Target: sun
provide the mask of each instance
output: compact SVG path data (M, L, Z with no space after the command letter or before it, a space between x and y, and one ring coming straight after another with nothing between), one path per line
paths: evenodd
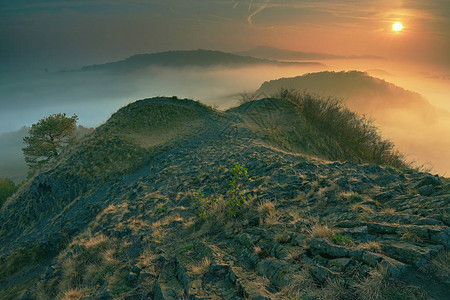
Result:
M395 22L392 26L392 30L398 32L402 30L403 28L403 27L402 23L398 22Z

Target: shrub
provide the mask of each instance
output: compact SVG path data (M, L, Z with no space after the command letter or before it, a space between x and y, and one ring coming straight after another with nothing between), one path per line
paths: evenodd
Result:
M237 212L240 208L246 201L251 199L251 194L245 194L243 189L244 183L248 181L252 181L248 174L248 170L237 162L234 167L231 172L232 172L232 178L230 184L230 188L227 193L228 195L228 200L227 200L229 211L231 217L236 217Z
M234 167L231 171L232 176L229 184L229 188L226 193L226 204L228 212L230 217L235 218L241 207L246 201L251 199L252 195L247 193L243 190L245 183L252 181L248 174L248 170L244 167L239 164L240 163L235 163ZM197 212L199 216L204 219L209 219L211 210L215 204L220 204L219 199L224 199L223 197L207 196L203 195L202 188L194 194L194 199L196 199Z

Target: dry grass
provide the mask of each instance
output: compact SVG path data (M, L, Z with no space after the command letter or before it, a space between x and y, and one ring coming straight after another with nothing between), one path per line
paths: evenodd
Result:
M298 213L290 212L287 214L293 219L290 222L290 224L295 224L299 222L304 222L304 220Z
M450 277L450 250L446 250L441 252L431 260L430 269L431 272L436 275L440 277L446 277L446 278Z
M314 224L308 232L311 237L316 238L327 238L333 235L334 234L334 230L328 227L328 225L324 224Z
M205 257L197 264L192 266L192 272L198 275L201 275L207 272L209 269L212 263L211 259L207 257Z
M377 267L372 269L369 273L368 277L363 280L355 285L355 289L357 294L363 299L370 300L377 300L386 299L385 294L387 289L389 285L389 273L387 268L383 266L379 265Z
M378 242L372 241L370 241L359 245L358 247L359 249L371 251L376 252L380 252L381 250L380 244Z
M354 203L351 207L352 210L359 213L364 213L373 214L376 212L371 207L357 203L355 205Z
M393 208L386 208L388 207L384 208L381 212L381 214L396 214L396 210Z
M309 272L310 266L306 265L303 269L293 275L289 280L289 284L282 289L281 293L284 294L287 299L301 299L303 294L309 294L317 289L317 287L314 279Z
M405 240L415 242L423 242L423 239L414 232L410 230L406 230L403 234L401 238L403 240Z
M264 201L266 202L263 202L258 205L258 209L257 209L259 214L265 216L275 215L276 214L276 210L274 205L273 203L269 201Z
M329 300L336 300L343 299L344 296L350 292L346 289L344 280L343 280L339 278L328 278L325 283L325 287L321 289L317 292L317 297L318 299Z
M73 288L75 289L70 289L65 292L64 293L63 295L57 298L57 299L62 300L76 300L84 298L88 296L88 294L86 290L81 288Z

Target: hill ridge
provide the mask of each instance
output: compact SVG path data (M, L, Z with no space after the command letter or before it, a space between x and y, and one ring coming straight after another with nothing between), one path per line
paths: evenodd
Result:
M198 67L221 66L239 66L262 65L270 65L319 66L323 66L323 64L316 62L284 62L275 60L256 58L249 56L245 56L214 50L197 49L199 50L177 50L146 54L139 54L131 56L123 60L102 64L82 67L81 71L103 70L108 71L130 71L144 68L149 66L172 67Z
M389 274L383 283L392 296L400 290L419 296L422 289L439 300L448 290L439 278L417 270L421 268L433 268L434 259L445 254L450 244L448 205L450 189L444 178L416 171L348 161L336 162L316 158L287 149L286 141L274 140L260 132L285 127L285 111L300 114L292 102L276 98L250 102L226 112L218 112L189 100L158 98L136 102L123 108L66 154L66 158L49 166L26 185L0 209L0 256L0 295L24 295L29 298L86 297L107 299L122 298L156 298L163 299L215 297L227 299L256 298L283 299L305 295L320 298L338 287L343 296L365 299L358 287L373 279L378 262ZM126 136L134 125L120 125L125 116L131 123L149 121L158 116L182 121L183 136L175 135L161 145L145 148ZM251 181L238 176L238 188L248 199L235 218L229 217L227 205L236 164L246 167ZM120 163L120 159L135 161L134 167L104 176L85 174L80 166L72 164L83 159L102 163L104 156L111 159L99 167L106 172L108 164ZM207 208L210 219L198 217L198 207L216 197L220 199ZM89 152L90 143L108 136L114 138L100 145L108 148L93 156L100 146ZM410 273L424 279L433 278L433 290L408 279ZM190 107L192 114L179 115L170 110L171 105ZM159 124L156 120L146 127L139 134L152 134ZM148 118L130 119L141 114L140 107ZM127 152L130 147L140 148L139 152ZM416 285L411 288L400 281Z

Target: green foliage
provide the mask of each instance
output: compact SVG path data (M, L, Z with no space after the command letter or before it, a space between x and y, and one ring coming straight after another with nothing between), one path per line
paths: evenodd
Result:
M0 208L9 196L10 197L17 189L17 187L11 179L7 178L0 178Z
M251 195L244 192L243 187L245 183L253 180L249 177L247 168L243 167L237 162L234 167L231 172L232 172L232 176L230 184L230 188L227 193L228 194L227 205L228 203L229 212L231 217L236 217L237 212L240 208L246 201L251 199Z
M70 143L75 133L76 129L77 116L67 117L65 113L60 113L56 114L53 114L40 120L30 128L29 133L23 140L26 145L22 150L25 156L25 159L28 165L32 169L37 169L50 159L59 155L63 147Z
M238 163L236 163L231 171L231 179L229 184L229 188L226 193L227 194L226 203L230 217L235 218L241 207L246 201L251 199L251 195L245 193L244 188L245 183L253 180L249 176L247 168L243 167ZM218 203L221 198L212 196L206 197L200 188L200 190L193 194L196 201L197 211L199 216L203 219L209 219L211 210L216 203Z
M356 193L352 194L351 194L349 198L349 201L352 202L359 202L363 200L363 198L360 194Z
M332 242L338 245L352 245L353 243L353 242L352 238L348 237L349 236L344 236L340 234L337 234L330 237L330 238Z
M210 217L209 212L213 205L218 202L218 198L213 196L205 197L203 193L202 188L195 193L194 194L194 198L196 199L196 203L198 214L198 216L202 218L203 219L210 219Z
M155 210L155 214L162 214L166 212L168 208L167 204L164 204L163 206L156 209Z

